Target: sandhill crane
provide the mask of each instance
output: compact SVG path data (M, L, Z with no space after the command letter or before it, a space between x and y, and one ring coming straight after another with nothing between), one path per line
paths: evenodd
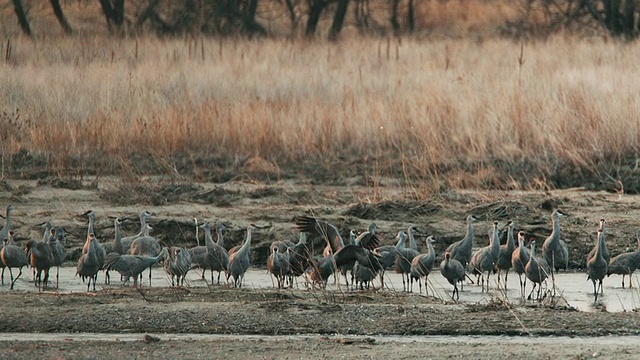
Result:
M530 300L532 295L538 285L538 290L537 299L541 301L541 296L542 284L547 278L551 273L551 267L543 257L535 257L535 248L536 242L535 240L531 242L531 250L529 260L525 266L525 273L528 279L533 283L533 287L530 293L527 298Z
M396 240L397 240L395 245L385 245L377 247L373 250L379 257L379 263L381 264L382 270L380 275L381 279L381 289L384 289L384 277L386 270L392 267L396 268L395 267L396 259L398 254L396 249L403 240L400 237L396 236Z
M511 263L514 270L518 275L520 284L521 296L523 298L525 297L526 279L527 279L526 274L523 281L522 275L525 274L525 266L529 261L530 253L525 244L524 234L522 231L518 233L518 246L512 254Z
M64 229L59 226L57 228L49 230L51 234L47 241L51 252L52 260L52 266L56 266L56 290L59 286L59 278L60 266L64 263L66 256Z
M167 247L163 248L158 256L153 257L133 255L120 255L116 253L111 253L107 258L105 265L105 269L118 271L124 279L124 285L132 277L134 280L134 286L138 286L138 279L143 272L150 267L166 257L168 253Z
M95 213L92 209L83 214L88 217L89 221L88 227L87 240L84 245L82 251L82 255L87 253L91 242L93 242L95 247L95 251L98 263L102 267L105 262L106 252L104 248L100 243L95 235L94 229L95 219ZM93 234L92 240L90 242L89 239L91 234Z
M586 265L587 275L588 273L587 279L591 280L593 284L595 300L593 301L597 301L598 295L598 291L603 294L603 280L607 272L607 262L603 256L603 252L605 240L604 230L599 229L597 235L597 242L595 254L587 261Z
M123 246L125 252L129 251L132 242L137 238L144 235L147 223L147 219L154 215L146 210L141 212L139 217L141 226L138 234L132 236L124 237L121 239Z
M235 287L242 287L242 283L245 274L251 264L250 255L250 248L252 237L252 231L256 227L252 224L247 227L247 235L242 247L228 257L228 267L227 282L231 276L233 278Z
M409 291L410 281L411 263L415 257L419 255L417 251L406 247L406 243L407 235L405 231L400 231L397 236L399 239L398 244L396 247L396 252L397 254L395 264L395 271L402 275L403 285L404 291Z
M192 268L198 268L202 271L201 275L201 279L204 280L205 278L205 273L207 269L212 270L211 278L213 283L213 270L211 269L210 262L207 257L207 239L205 234L205 245L200 245L193 247L188 250L190 253L192 261ZM223 232L226 228L222 222L218 222L216 225L216 229L217 239L216 244L224 250ZM205 227L197 224L197 219L194 218L196 226L196 238L199 245L198 231L199 227ZM224 251L226 252L226 248ZM219 284L219 277L218 282Z
M143 256L150 257L154 257L158 255L161 251L162 247L157 239L149 235L149 233L152 228L149 224L146 224L144 232L142 236L138 237L131 242L129 253L131 255ZM151 284L152 273L151 269L152 266L149 266L149 283L151 287Z
M49 276L49 272L52 262L51 255L51 251L48 244L44 242L37 242L33 240L29 240L26 245L25 254L27 254L30 264L36 271L35 283L39 290L47 287ZM44 280L42 275L44 272Z
M567 245L561 238L561 232L558 217L565 214L556 208L552 213L552 224L553 228L551 233L545 240L542 247L543 256L546 261L552 268L556 272L561 269L565 270L568 269L568 261L569 261Z
M622 288L625 287L624 283L625 275L629 275L629 288L632 288L632 283L631 276L640 265L640 229L636 232L636 237L638 245L637 250L633 252L629 252L621 254L611 259L608 266L607 275L608 277L612 274L618 274L622 275Z
M278 244L271 244L271 253L267 260L267 268L270 274L274 275L276 278L278 288L283 288L285 285L285 280L288 273L290 265L289 260L292 249L285 246L284 252L280 252Z
M111 253L124 254L129 252L129 248L124 248L122 243L121 230L121 225L122 223L118 217L114 221L115 232L114 237L114 242L104 244L104 248L107 255ZM105 268L105 283L110 285L110 278L109 271Z
M488 291L490 274L494 271L495 264L499 255L500 249L498 230L498 223L497 221L493 223L493 227L489 232L489 237L490 241L489 245L480 249L474 253L469 263L468 268L471 273L478 275L481 279L481 287L482 291ZM487 274L486 281L487 287L484 286L485 281L484 276L485 271Z
M6 206L5 219L5 224L0 231L0 241L5 240L3 239L8 238L8 234L11 229L11 217L12 205L10 204Z
M188 250L181 247L172 247L168 252L169 258L164 263L165 272L171 277L171 286L184 286L184 282L187 274L191 266L191 256Z
M601 252L601 253L604 259L608 264L611 260L611 256L606 244L606 242ZM596 239L596 243L594 246L587 255L585 259L587 261L593 257L595 255L596 249L598 245L598 239ZM599 220L599 226L598 230L602 230L603 231L605 230L605 226L606 220L603 218Z
M93 280L93 291L96 291L96 285L97 275L102 266L99 262L98 257L96 251L96 243L94 234L90 233L87 241L88 245L88 250L78 259L77 268L77 275L84 279L88 278L87 287L88 292L91 284Z
M307 244L306 232L301 232L299 236L299 240L292 250L289 260L290 265L289 270L289 282L291 287L293 286L293 282L294 278L303 275L309 265L310 260L311 256L311 252Z
M419 285L419 293L421 293L422 284L421 283L421 279L424 278L425 289L425 293L428 294L427 285L427 279L433 267L435 260L435 251L433 246L434 240L433 236L430 236L425 240L429 251L425 254L421 254L415 257L414 258L411 263L410 273L411 277L411 292L413 284L415 278Z
M446 251L450 254L451 259L458 260L465 267L469 262L471 260L474 237L473 228L473 222L477 220L473 215L469 215L466 221L467 225L466 234L462 240L455 242L447 247Z
M4 285L4 269L6 266L9 270L11 278L11 284L10 289L13 289L15 283L22 274L22 267L27 266L28 264L28 260L24 251L13 242L13 231L9 231L6 238L3 239L3 246L1 251L0 249L0 258L3 264L2 275L2 282ZM14 278L12 271L12 268L19 268L19 274Z
M454 288L452 295L452 298L459 299L459 291L457 287L458 282L462 282L465 277L465 272L464 267L458 260L452 259L449 253L447 252L444 259L440 264L440 269L441 273Z
M315 283L321 283L325 288L328 277L337 269L346 264L354 263L354 268L358 267L366 267L374 276L378 274L383 270L379 260L379 255L360 245L352 244L354 245L347 245L341 248L335 253L330 249L329 256L318 261L313 265L310 275L311 280Z
M296 225L299 231L322 236L328 247L334 255L346 246L336 226L310 216L299 216L295 218ZM358 242L358 245L353 245L370 251L379 246L379 240L375 232L376 224L371 224L369 228L370 232L365 232L358 236L354 242ZM349 261L340 264L339 268L352 268L355 263L355 257L347 257L343 255L343 259L348 259Z
M121 226L122 223L118 217L114 221L114 226L115 232L114 237L114 241L109 243L105 243L103 246L107 254L114 252L119 254L123 254L129 251L130 248L124 248L122 243L122 239Z
M211 282L213 285L213 273L214 271L218 272L217 284L220 284L220 276L222 271L227 272L229 263L229 255L224 247L213 241L210 224L205 222L199 226L204 230L205 236L205 249L204 258L201 259L199 254L201 250L194 252L198 258L196 260L197 264L202 264L203 274L208 268L211 272ZM222 232L225 228L223 224L220 223L216 226L218 235L218 242L222 244ZM194 261L192 257L192 264Z
M500 252L496 263L496 267L498 271L498 283L500 283L500 276L502 271L505 271L504 282L504 286L505 290L507 289L508 279L508 275L509 271L512 266L512 255L516 247L514 239L514 230L515 224L513 220L508 220L507 223L508 230L507 233L507 240L505 244L500 246Z

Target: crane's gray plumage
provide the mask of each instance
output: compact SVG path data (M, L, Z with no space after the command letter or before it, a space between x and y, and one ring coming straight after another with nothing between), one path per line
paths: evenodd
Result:
M134 278L134 286L138 286L138 279L141 273L153 265L157 263L168 254L167 248L163 248L158 256L153 257L133 255L120 255L116 253L112 253L108 255L105 265L105 269L118 271L124 279L124 283L128 282L129 278Z
M228 267L227 282L231 276L233 278L235 287L241 287L244 276L251 264L250 255L250 248L252 236L252 231L255 227L253 225L249 225L247 229L247 236L241 248L229 256L228 261Z
M608 264L611 260L611 256L606 244L606 242L601 252L601 253L604 259ZM590 259L594 257L598 243L598 239L596 239L596 244L590 251L587 255L585 259L588 263L589 259ZM605 229L606 220L603 218L599 220L599 226L598 230L600 230L604 231Z
M281 252L278 244L274 242L271 246L271 252L267 260L267 268L270 274L276 277L277 284L278 288L283 288L285 284L286 277L289 272L290 265L289 260L292 249L288 247L284 247L284 252Z
M541 301L541 296L542 284L547 278L551 273L552 270L550 266L544 258L535 256L535 248L536 242L535 240L531 242L531 250L529 260L525 267L525 273L528 279L533 283L533 287L528 297L530 300L532 295L535 290L536 286L538 286L538 290L537 299Z
M294 247L290 256L289 261L290 267L289 265L290 286L294 285L293 284L293 278L300 276L304 274L309 265L311 257L311 251L308 246L307 243L306 233L301 232L299 236L299 241Z
M193 247L189 251L191 255L192 263L192 268L199 268L202 272L202 279L204 280L206 270L211 270L211 281L213 284L213 272L218 271L218 285L220 282L220 275L222 271L227 271L228 265L228 253L224 246L223 232L226 228L222 222L218 222L216 226L217 241L214 243L212 238L210 226L208 223L204 223L199 226L205 230L205 245ZM206 251L209 247L209 252Z
M59 277L60 267L64 263L66 256L65 240L64 229L59 226L56 228L50 230L50 235L47 241L51 252L52 260L52 266L56 266L56 290L59 286Z
M145 233L141 236L133 240L130 246L129 255L137 255L153 257L158 255L161 251L162 247L159 242L156 238L149 235L149 233L152 228L151 226L147 224L145 229Z
M496 267L498 271L498 282L500 282L501 271L505 271L504 282L504 286L507 290L508 279L508 275L509 271L512 266L512 256L516 246L515 247L514 232L515 224L513 220L507 220L507 227L508 228L507 235L507 240L505 244L500 246L500 250L498 258L496 263Z
M154 215L146 210L141 212L139 217L141 226L138 234L131 236L123 237L121 240L125 253L129 251L131 244L135 239L139 237L144 236L147 225L147 219Z
M172 247L168 252L169 257L164 263L165 272L171 277L171 286L184 286L184 282L187 274L190 269L192 260L189 251L181 247Z
M458 260L464 267L470 262L472 255L472 251L474 238L473 227L473 222L477 220L473 215L469 215L466 220L467 226L466 233L463 239L454 243L447 247L446 251L450 254L451 259Z
M407 235L405 231L399 231L397 237L399 241L398 242L396 248L395 271L402 275L403 285L404 292L409 290L410 281L411 263L415 257L419 255L417 251L406 247L406 243Z
M417 280L419 287L419 293L421 293L422 284L421 283L422 278L424 278L425 292L428 295L427 284L427 279L433 267L435 260L435 251L433 246L434 240L433 236L430 236L425 240L427 245L428 251L427 253L418 255L412 260L410 269L411 281L411 292L414 280Z
M524 298L525 296L526 278L527 280L526 274L523 281L522 275L525 274L525 266L529 261L530 253L525 244L524 232L518 232L518 246L512 254L511 263L514 270L519 276L520 287L521 291L521 297Z
M36 270L36 274L35 283L39 290L48 286L49 272L52 262L52 258L51 251L48 244L44 242L38 242L31 240L26 243L25 253L28 257L30 265ZM41 276L44 272L44 278Z
M106 252L104 248L100 243L95 235L94 229L95 219L95 212L92 210L90 210L85 213L89 220L87 239L84 245L82 251L82 255L84 255L88 252L90 244L92 241L95 247L95 251L98 263L102 269L103 264L104 265L106 257ZM89 236L93 234L93 237Z
M468 268L470 272L479 276L481 280L482 291L488 291L490 274L494 271L496 261L499 255L500 249L498 230L498 223L497 221L493 223L493 227L489 232L489 237L490 241L489 245L480 249L474 253L469 263ZM485 281L484 275L485 271L487 273L486 282L486 289L484 285Z
M465 277L465 272L464 267L458 260L452 259L449 253L447 252L444 259L440 264L440 269L441 273L454 288L452 295L452 298L459 299L459 291L457 287L458 283L463 281Z
M412 225L408 227L407 232L408 237L409 241L409 248L416 251L419 251L417 243L415 237L417 230L415 226Z
M596 302L598 297L598 292L603 293L603 280L607 272L607 262L603 256L603 251L605 244L605 235L604 230L599 229L597 235L597 242L595 254L588 260L586 265L587 275L587 279L591 280L593 284L595 300Z
M13 232L9 230L7 237L3 239L3 246L1 251L0 249L0 258L3 264L2 275L2 284L4 284L4 273L5 267L9 269L11 280L11 284L10 289L13 289L15 283L22 273L22 267L27 266L28 264L28 260L24 251L13 242ZM14 278L12 271L12 268L19 268L19 274Z
M553 228L551 233L544 242L542 248L543 257L546 261L556 272L561 269L565 270L568 269L568 249L566 243L561 238L561 232L559 222L559 215L563 215L563 213L557 209L552 212L552 224Z
M640 265L640 229L636 232L636 237L638 245L637 250L633 252L629 252L621 254L611 259L608 266L607 275L608 277L612 274L618 274L622 275L622 288L625 288L624 282L625 276L629 274L629 288L632 288L632 283L631 276Z
M99 261L96 250L96 243L94 234L90 233L87 241L88 245L88 250L78 259L77 268L77 275L84 279L88 279L87 286L87 291L89 291L91 283L93 282L93 291L96 291L96 285L97 275L102 266Z

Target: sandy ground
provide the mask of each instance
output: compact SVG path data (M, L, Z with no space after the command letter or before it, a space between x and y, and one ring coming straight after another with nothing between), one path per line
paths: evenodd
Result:
M508 296L489 296L485 300L454 303L444 296L426 297L395 290L357 292L334 290L278 290L262 287L236 289L225 286L201 286L196 284L179 289L164 286L138 289L114 287L102 289L96 293L53 291L35 292L31 289L1 290L0 332L73 334L64 339L2 341L1 358L96 358L166 357L203 358L289 358L381 358L469 358L494 358L499 355L528 358L583 358L596 357L634 358L638 351L637 341L624 341L625 337L638 335L640 315L632 310L636 301L620 312L607 311L607 306L594 307L591 311L579 311L557 298L543 303L521 303ZM97 234L103 242L113 237L113 216L130 219L128 233L135 233L137 213L146 208L158 215L150 221L158 237L168 245L195 246L194 217L229 224L228 248L242 241L247 223L271 224L269 229L256 233L252 256L256 270L263 268L269 243L282 238L296 239L292 218L313 208L314 214L335 224L341 229L364 228L375 219L385 243L392 243L395 233L413 223L437 238L438 263L445 246L464 237L464 217L471 212L483 219L476 226L476 246L485 246L490 222L510 218L529 236L543 239L551 231L550 209L557 205L570 215L562 219L563 237L570 247L571 267L583 299L588 301L589 286L581 269L585 255L594 244L598 218L607 218L607 243L613 255L635 247L635 233L640 215L640 198L578 189L548 192L460 192L430 195L416 201L402 188L389 185L378 189L364 186L335 187L283 182L270 185L252 183L204 184L175 188L164 203L154 205L138 198L127 203L116 197L118 184L102 181L97 189L84 187L74 190L33 182L11 182L0 195L3 202L14 204L13 223L19 242L42 236L38 223L49 220L68 229L68 268L72 270L75 257L86 233L86 220L79 215L90 208L98 212ZM158 342L143 342L143 334L223 334L239 336L200 340L163 338ZM117 333L135 342L82 340L73 333ZM619 289L619 277L605 279L605 294L611 301L625 292L633 294L637 290ZM404 341L383 336L422 337L426 335L445 336L444 341ZM592 337L596 340L580 342L565 337L545 347L547 336ZM278 339L273 336L310 334L311 338ZM606 342L605 335L616 335L620 342ZM482 341L467 340L460 335L478 336ZM29 286L30 270L26 270L24 286ZM265 339L245 338L255 334Z

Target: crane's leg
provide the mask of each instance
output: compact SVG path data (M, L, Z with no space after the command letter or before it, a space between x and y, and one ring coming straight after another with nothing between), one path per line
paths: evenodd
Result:
M10 289L13 289L14 287L15 282L16 282L21 275L22 273L22 267L19 268L19 273L17 277L14 280L12 276L12 281ZM11 268L9 268L10 270L10 274L11 272Z
M622 274L622 286L623 290L625 286L624 279L625 281L625 274ZM631 279L631 276L630 277Z
M13 287L14 278L13 277L11 268L9 267L10 274L11 280L11 290ZM2 273L3 271L2 280L2 284L4 284L3 278L4 272L4 268L3 266Z
M507 290L508 283L508 279L509 269L507 269L505 273L504 284L504 289Z
M531 300L532 295L534 292L537 285L534 281L533 286L533 287L527 298L527 300Z
M56 291L59 287L59 271L60 267L58 266L57 265L56 280Z
M1 282L4 286L4 278L5 266L2 266L1 281Z

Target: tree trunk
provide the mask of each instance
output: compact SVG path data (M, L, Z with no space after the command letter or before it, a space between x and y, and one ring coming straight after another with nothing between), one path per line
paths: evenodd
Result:
M335 13L334 18L329 34L329 40L333 41L337 40L343 26L348 7L349 0L339 0L338 6Z
M636 37L638 33L635 27L634 19L634 15L636 11L636 0L627 0L625 3L622 22L624 33L627 39L632 39Z
M407 15L409 32L412 33L415 31L415 11L414 0L409 0L408 11Z
M248 31L250 35L256 34L263 35L267 35L267 30L254 19L257 13L258 1L260 0L249 0L249 3L247 7L244 11L243 18L243 24L244 28Z
M320 17L323 10L326 4L324 0L313 0L309 11L309 15L306 28L305 35L309 37L313 36L315 34Z
M54 13L60 24L65 32L65 33L69 34L73 33L73 30L70 24L64 14L59 0L50 0L51 5L53 9Z
M24 8L21 0L12 0L14 7L15 12L18 19L19 24L24 34L28 36L32 36L30 25Z
M400 25L398 19L398 9L400 0L392 0L392 5L390 21L392 26L392 28L395 34L398 35L400 30Z

